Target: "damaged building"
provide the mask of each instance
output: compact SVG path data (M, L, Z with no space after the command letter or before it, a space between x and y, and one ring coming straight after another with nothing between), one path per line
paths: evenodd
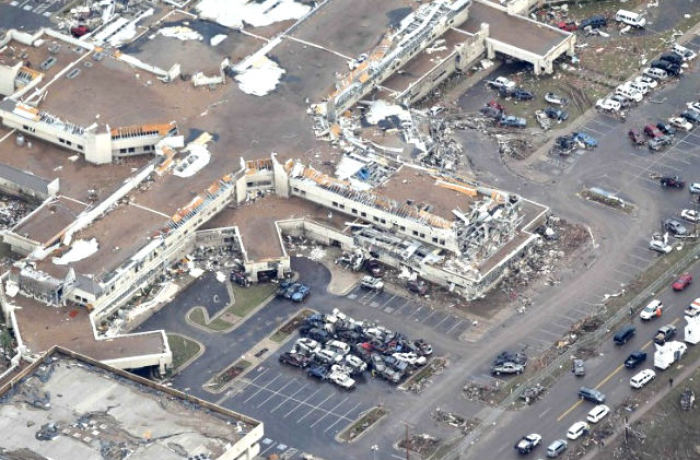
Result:
M224 460L252 460L260 451L259 442L263 436L262 422L104 364L64 348L52 347L43 357L24 369L0 388L0 415L3 431L12 435L5 438L0 453L5 458L40 458L123 459L163 459L202 458Z

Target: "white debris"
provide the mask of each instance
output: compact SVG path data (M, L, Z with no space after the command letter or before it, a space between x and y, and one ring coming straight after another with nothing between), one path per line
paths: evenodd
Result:
M239 85L240 90L248 94L259 96L264 96L275 89L285 71L275 62L264 55L259 55L256 60L252 60L245 69L239 71L235 78Z
M165 37L176 38L183 41L194 40L202 40L203 38L201 34L190 28L185 26L174 26L160 29L158 32Z
M216 35L210 39L210 44L213 48L219 44L225 40L228 36L224 34L218 34Z
M361 168L365 166L365 163L344 155L341 159L336 169L336 177L342 180L345 180L355 175Z
M193 176L208 164L211 158L211 154L203 144L192 144L188 145L189 155L178 163L173 173L175 176L184 178Z
M69 161L74 162L80 159L79 155L71 155L73 156L69 156L68 159Z
M410 112L398 105L390 104L383 100L379 99L372 102L369 111L366 115L366 120L368 124L374 125L378 123L378 122L391 116L396 116L402 121L406 121L411 120Z
M53 263L57 265L66 265L70 263L82 260L94 254L98 251L99 247L97 240L93 238L89 240L77 240L72 243L70 249L60 257L53 257Z
M8 279L5 285L5 294L10 297L15 297L16 295L19 291L19 285L13 281Z
M194 267L189 270L189 275L194 278L197 278L201 276L204 272L204 270L198 267Z
M176 283L168 281L161 288L155 296L151 300L138 305L129 311L127 315L127 321L130 322L145 312L161 304L169 303L174 298L180 288Z
M322 259L326 256L326 251L321 247L314 247L311 251L308 256L311 260L317 261Z
M217 271L216 274L216 278L220 283L224 283L226 280L226 276L223 272L219 271Z
M266 0L262 1L250 0L203 0L195 7L202 19L208 19L227 27L236 28L242 28L244 23L254 27L261 27L270 25L277 22L302 18L312 9L309 5L298 3L293 0Z

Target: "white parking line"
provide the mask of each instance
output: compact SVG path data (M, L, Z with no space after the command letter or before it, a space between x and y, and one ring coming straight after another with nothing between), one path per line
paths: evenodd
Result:
M278 409L285 403L295 396L301 391L308 386L308 383L306 383L296 391L283 400L282 402L272 409L271 408L270 413L273 413Z
M401 306L396 309L396 313L401 313L403 309L404 308L411 302L410 300L406 300Z
M438 313L438 310L433 310L428 316L421 321L423 323L427 322L427 320L435 314Z
M383 303L380 307L382 309L390 302L395 298L398 297L395 294L391 296L387 301Z
M434 326L434 329L437 329L442 323L451 318L454 319L456 318L451 315L446 315L445 318L444 318Z
M342 417L343 418L338 418L333 424L327 427L324 431L324 433L328 432L331 428L344 419L350 421L352 420L348 418L349 414L356 409L360 405L359 401L358 403L345 413Z
M291 384L294 380L291 380L284 385L280 388L274 393L273 392L270 396L257 406L259 408L268 402L270 399L278 394L283 394L282 391L284 389Z
M331 409L324 415L320 418L316 420L313 424L310 425L310 427L313 427L326 417L332 413L341 405L350 398L346 396L343 400Z
M278 444L274 441L272 441L268 447L259 453L259 454L261 457L265 456L263 455Z
M424 307L420 306L420 307L408 316L407 319L410 319L414 315L422 310L423 310Z
M551 332L551 331L544 329L540 329L536 332L539 334L539 333L552 336L552 337L559 338L563 335L560 333Z
M553 321L550 323L552 324L564 329L564 330L568 330L571 326L571 324L570 323L566 323L562 324L561 322Z
M646 263L647 263L651 261L652 257L648 257L646 258L636 254L632 253L630 253L629 256L635 259L640 260ZM650 252L647 253L650 254Z
M297 425L299 423L305 418L312 412L316 410L321 410L319 411L328 412L321 408L321 407L324 403L332 397L334 396L334 392L331 392L327 398L325 399L319 404L315 406L311 406L311 409L303 416L296 421Z
M299 401L294 398L291 397L288 399L299 403L286 414L282 417L285 418L297 409L303 405L309 405L305 402L309 400L316 394L320 391L321 391L321 387L309 396L303 401Z
M459 326L464 323L464 320L460 320L459 322L454 325L449 329L444 333L446 334L450 334L453 330Z
M590 131L601 136L605 136L603 135L607 134L587 126L585 126L581 129L584 130Z
M252 381L249 386L253 386L258 387L258 390L246 399L243 403L245 404L259 393L264 390L267 390L267 386L268 386L280 377L280 375L276 375L274 379L269 382L264 386L261 386L255 385Z

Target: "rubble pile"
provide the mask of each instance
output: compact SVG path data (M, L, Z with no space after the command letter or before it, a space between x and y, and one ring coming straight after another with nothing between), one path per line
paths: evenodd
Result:
M537 400L541 398L546 389L543 385L538 384L531 387L526 388L522 393L521 391L520 398L527 404L532 404Z
M681 395L680 400L680 405L683 411L688 411L695 407L695 394L691 388L685 388Z
M468 382L463 388L463 394L465 398L471 401L478 401L490 403L493 403L493 399L495 395L500 389L501 381L495 379L493 382L487 383Z
M477 418L466 419L462 416L437 408L432 414L433 419L438 422L460 429L461 432L466 435L475 429L481 422L481 420Z
M23 200L13 196L2 194L0 194L0 229L7 229L13 227L34 209L36 207Z
M407 439L402 439L398 444L399 449L407 449L417 453L426 458L433 453L438 446L440 441L439 438L423 433L421 434L416 434L411 436Z
M529 139L513 135L503 135L497 134L494 135L499 147L499 152L501 155L520 160L527 158L534 150L533 142Z

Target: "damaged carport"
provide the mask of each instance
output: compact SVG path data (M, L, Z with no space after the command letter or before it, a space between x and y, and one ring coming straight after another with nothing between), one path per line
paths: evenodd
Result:
M486 48L487 58L492 59L497 53L532 64L536 75L543 73L553 73L553 62L564 53L574 55L575 35L555 28L549 25L538 22L524 16L510 14L503 8L491 3L487 5L475 1L470 10L469 18L459 29L474 34L483 29L483 24L488 24L488 36L486 40ZM527 40L522 39L527 36Z

